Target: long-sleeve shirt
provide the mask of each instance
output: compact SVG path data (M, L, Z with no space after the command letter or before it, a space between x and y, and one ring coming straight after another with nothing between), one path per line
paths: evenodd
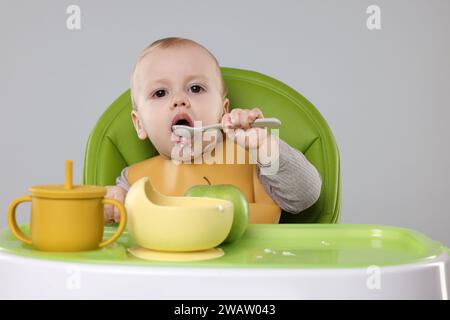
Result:
M278 171L274 174L267 175L261 174L261 170L264 170L264 166L257 162L257 175L264 189L281 209L287 212L295 214L303 211L311 206L318 200L320 195L322 182L321 177L318 171L307 159L302 152L290 146L281 139L278 139L279 143L279 160ZM117 185L128 191L130 187L127 177L128 167L122 170L121 174L116 180Z

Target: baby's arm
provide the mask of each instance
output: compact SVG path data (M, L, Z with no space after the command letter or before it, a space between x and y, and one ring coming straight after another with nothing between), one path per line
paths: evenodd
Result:
M313 205L319 199L322 183L320 175L316 168L312 165L300 151L290 146L282 140L278 138L279 144L279 162L278 173L271 175L261 175L261 171L262 165L258 163L256 168L258 178L265 190L279 206L282 210L292 213L299 213Z
M127 178L128 167L122 170L121 176L116 179L116 186L106 186L107 192L105 197L114 199L124 203L125 197L130 187ZM120 222L120 215L117 207L110 205L104 205L104 223Z

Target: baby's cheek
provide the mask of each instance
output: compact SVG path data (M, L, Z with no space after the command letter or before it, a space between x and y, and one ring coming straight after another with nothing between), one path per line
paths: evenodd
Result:
M149 135L150 140L155 147L161 155L162 154L168 156L171 154L172 148L174 144L171 138L172 134L172 132L167 130L168 129L161 129L156 132L153 130L152 135ZM157 128L152 128L155 129Z

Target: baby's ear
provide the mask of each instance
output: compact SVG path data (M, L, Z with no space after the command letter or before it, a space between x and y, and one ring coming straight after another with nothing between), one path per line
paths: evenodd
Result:
M229 113L229 99L227 98L225 98L223 104L223 108L224 114L227 113Z
M133 123L134 126L136 131L139 138L139 139L144 140L147 138L147 134L139 117L136 110L132 110L131 115Z

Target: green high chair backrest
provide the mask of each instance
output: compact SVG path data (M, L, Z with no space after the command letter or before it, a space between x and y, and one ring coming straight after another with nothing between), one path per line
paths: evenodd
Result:
M280 223L338 223L341 204L340 162L338 149L333 135L325 120L314 106L300 94L282 82L257 72L232 68L221 68L224 79L228 88L228 97L230 101L230 107L248 108L259 107L262 111L265 117L278 117L282 123L278 136L291 146L301 151L318 170L322 178L322 187L320 199L312 206L299 214L294 215L286 212L282 212ZM98 121L88 140L86 148L83 179L84 184L97 185L114 185L123 168L157 155L157 151L149 140L142 141L138 139L132 123L130 114L132 110L129 89L107 109Z

